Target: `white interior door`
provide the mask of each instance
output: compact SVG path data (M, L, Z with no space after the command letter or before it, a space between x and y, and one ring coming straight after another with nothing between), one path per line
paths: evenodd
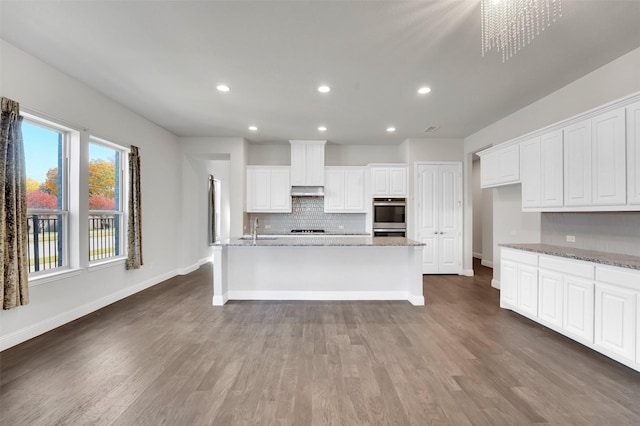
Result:
M418 181L417 190L418 221L417 226L418 239L427 245L423 251L423 273L427 274L448 273L461 273L461 267L462 231L461 176L461 163L451 164L419 164L417 170Z
M439 253L438 257L439 261L438 273L460 273L461 269L461 243L462 239L461 218L461 167L458 163L451 165L439 165L437 174L438 178L438 207L439 229Z

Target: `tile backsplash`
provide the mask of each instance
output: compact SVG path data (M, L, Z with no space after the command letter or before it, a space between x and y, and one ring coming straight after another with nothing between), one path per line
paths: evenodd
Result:
M253 223L254 218L258 218L260 223L259 234L289 234L292 229L323 229L326 233L345 234L358 234L365 233L366 215L362 213L324 213L324 197L292 197L292 213L249 213L249 224ZM270 225L270 229L265 228Z
M640 256L640 212L586 212L584 213L542 213L541 224L541 242L561 246ZM575 243L566 242L567 235L575 236Z

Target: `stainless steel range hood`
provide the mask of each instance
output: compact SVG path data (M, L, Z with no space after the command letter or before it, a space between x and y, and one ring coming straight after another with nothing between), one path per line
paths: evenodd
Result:
M317 197L324 197L324 186L291 186L291 196L296 196Z

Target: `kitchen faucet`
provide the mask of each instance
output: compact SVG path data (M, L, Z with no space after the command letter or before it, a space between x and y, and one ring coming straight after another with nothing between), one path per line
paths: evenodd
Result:
M254 245L256 242L258 234L259 222L259 221L257 217L254 220L253 226L252 229L252 238Z

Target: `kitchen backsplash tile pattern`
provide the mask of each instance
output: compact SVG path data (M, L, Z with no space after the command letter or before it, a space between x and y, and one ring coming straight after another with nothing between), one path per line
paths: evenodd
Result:
M640 212L590 212L586 213L542 213L541 224L541 242L547 244L631 255L640 256ZM575 236L575 243L567 242L567 235Z
M366 215L358 213L324 213L324 198L320 197L292 197L292 213L249 213L249 223L253 223L254 218L258 218L260 223L259 234L289 234L292 229L323 229L326 233L345 234L357 234L366 233L365 229ZM270 229L265 228L269 225Z

